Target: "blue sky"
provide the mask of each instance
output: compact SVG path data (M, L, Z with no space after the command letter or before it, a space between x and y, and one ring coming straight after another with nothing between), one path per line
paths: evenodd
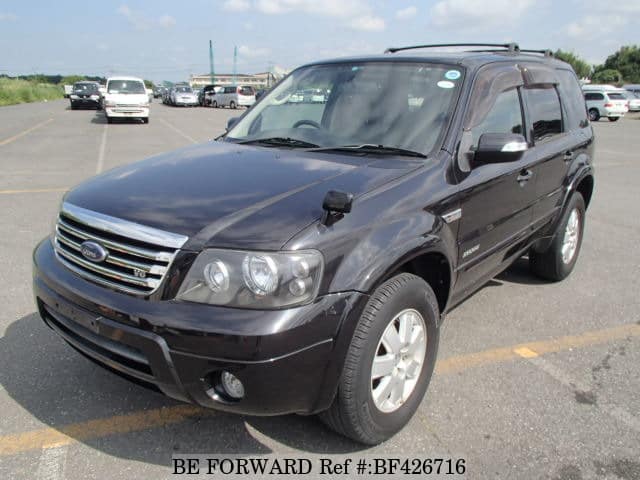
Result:
M204 0L179 1L155 0L48 1L0 0L0 73L17 74L34 73L134 74L157 81L187 79L189 74L208 72L208 40L214 41L216 72L232 72L234 45L238 47L238 72L252 73L268 70L270 63L287 69L314 59L369 53L377 53L392 45L473 41L501 42L515 40L524 48L559 48L574 51L592 63L601 62L621 45L639 42L640 0L621 0L615 3L598 0L444 0L425 1L397 0Z

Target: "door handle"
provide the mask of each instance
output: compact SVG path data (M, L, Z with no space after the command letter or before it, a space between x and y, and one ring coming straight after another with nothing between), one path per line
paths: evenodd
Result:
M566 151L564 154L564 160L567 161L571 160L572 159L574 155L573 151Z
M518 176L517 179L518 183L522 186L532 178L533 174L533 172L529 170L522 170Z

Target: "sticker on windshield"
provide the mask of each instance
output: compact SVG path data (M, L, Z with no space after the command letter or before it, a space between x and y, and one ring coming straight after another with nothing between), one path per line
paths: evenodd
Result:
M457 80L461 75L460 71L456 70L450 70L445 73L445 78L449 80Z
M453 82L449 81L439 81L437 84L437 86L441 88L448 89L454 88L455 84Z

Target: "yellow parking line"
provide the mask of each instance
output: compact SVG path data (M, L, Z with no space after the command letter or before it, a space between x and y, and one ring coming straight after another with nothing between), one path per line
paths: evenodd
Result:
M53 428L48 428L27 432L0 436L0 455L9 455L36 449L57 447L70 444L74 442L113 435L134 432L177 423L194 416L214 414L213 411L190 405L178 405L171 407L135 412L129 414L99 419ZM629 337L640 337L640 324L627 324L606 329L587 332L574 336L567 336L541 341L533 342L446 358L437 363L436 372L440 374L452 373L488 364L502 362L520 358L532 358L547 353L563 351L575 348L591 346Z
M0 140L0 146L6 145L31 132L38 129L54 120L53 118L49 118L49 119L33 126L13 136L3 140Z
M0 190L0 195L20 194L29 193L39 193L62 192L66 192L68 189L68 187L64 187L60 188L54 188L32 189L27 189L5 190Z
M190 405L177 405L179 406L168 407L94 420L63 426L58 429L48 428L22 433L13 434L0 437L0 455L8 455L41 448L54 448L70 444L78 441L131 432L177 423L191 416L210 414L214 411Z
M493 349L469 354L446 358L438 362L436 366L436 373L452 373L487 364L502 362L518 358L535 356L582 347L604 343L623 338L640 336L640 324L627 324L602 330L586 332L576 336L567 336L546 340Z

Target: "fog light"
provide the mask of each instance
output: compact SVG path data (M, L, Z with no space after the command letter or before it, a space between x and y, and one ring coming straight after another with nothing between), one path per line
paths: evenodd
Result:
M231 397L235 399L240 399L244 397L244 387L241 381L235 376L229 372L223 371L221 375L221 384L226 393Z

